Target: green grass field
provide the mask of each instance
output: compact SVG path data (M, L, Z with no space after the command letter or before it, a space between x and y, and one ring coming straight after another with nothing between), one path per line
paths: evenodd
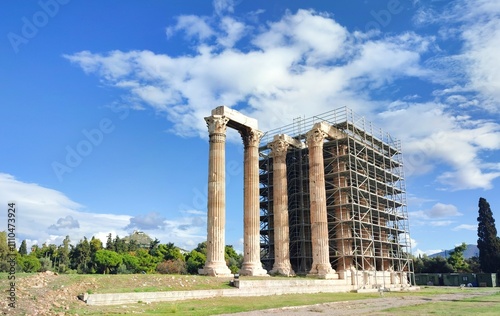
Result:
M191 300L178 302L154 303L149 304L141 303L130 305L126 307L120 306L88 306L73 311L79 314L92 315L100 315L104 312L108 315L123 315L125 311L131 311L145 315L159 315L168 314L191 315L197 316L206 315L213 315L276 308L291 306L296 306L311 305L329 302L373 298L379 297L377 294L335 293L320 293L316 294L300 294L273 296L241 298L220 298L200 300Z

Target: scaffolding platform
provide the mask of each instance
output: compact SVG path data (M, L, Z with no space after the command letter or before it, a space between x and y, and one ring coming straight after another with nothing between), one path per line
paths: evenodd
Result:
M284 134L303 144L288 148L286 159L288 195L289 235L290 259L292 267L297 274L307 274L312 267L311 231L309 197L309 170L308 149L306 145L306 134L317 122L323 122L337 130L335 137L326 137L323 147L327 212L329 235L329 246L330 262L336 271L347 276L353 270L364 274L364 278L370 277L373 284L377 284L377 279L384 278L390 273L397 274L405 273L411 285L413 279L413 265L409 254L411 249L401 146L401 142L344 107L309 118L298 118L291 124L266 132L262 140L259 151L261 228L261 258L266 269L270 270L274 262L273 217L273 161L268 144L273 141L273 135ZM351 280L361 289L363 277L356 277Z

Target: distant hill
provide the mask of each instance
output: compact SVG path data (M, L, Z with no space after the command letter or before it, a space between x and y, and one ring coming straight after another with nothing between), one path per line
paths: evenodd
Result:
M472 258L470 257L478 256L479 254L479 250L476 245L470 244L469 245L468 243L467 248L464 252L464 258L467 259ZM449 253L454 249L449 249L451 250L446 250L441 252L430 255L428 256L431 257L431 258L440 256L441 257L447 258L449 255Z
M124 237L125 243L129 243L131 240L135 241L138 247L141 248L145 248L145 249L149 248L151 243L153 239L145 233L140 231L134 231L133 233L128 236Z

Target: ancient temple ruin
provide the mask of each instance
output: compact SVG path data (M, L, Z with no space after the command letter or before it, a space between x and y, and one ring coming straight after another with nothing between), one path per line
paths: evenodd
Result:
M412 284L413 270L410 255L410 242L402 157L400 142L346 108L341 108L310 118L297 118L290 124L263 134L257 130L257 122L225 107L219 107L212 111L212 117L206 118L210 135L208 224L208 250L206 267L199 273L211 275L228 274L224 259L224 152L225 126L236 128L242 135L245 146L244 220L245 258L241 275L266 275L266 273L291 276L301 274L324 279L338 279L340 283L358 288L369 285L406 286Z
M209 154L207 224L208 229L207 236L207 258L204 268L199 270L200 274L215 276L227 276L232 275L224 259L225 239L225 152L226 127L234 128L241 134L244 145L244 204L243 208L244 216L244 259L240 274L253 276L268 275L262 267L260 255L259 212L259 157L258 146L263 133L258 130L257 121L229 108L222 106L213 110L210 117L205 118L209 132Z

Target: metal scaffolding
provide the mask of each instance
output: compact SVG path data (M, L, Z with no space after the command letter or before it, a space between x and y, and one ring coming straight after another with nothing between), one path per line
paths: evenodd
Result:
M400 142L354 113L349 108L341 108L307 119L296 119L292 124L267 132L261 142L260 157L261 258L266 269L270 270L274 262L272 157L267 146L276 134L287 134L295 139L305 143L305 136L315 123L326 122L343 133L343 138L325 140L323 148L328 226L329 232L329 249L331 266L338 271L372 271L377 279L377 274L385 276L387 272L405 272L409 279L413 281L413 268L410 256L411 246L407 209L402 155ZM290 261L296 274L307 274L312 264L311 236L309 198L309 179L308 148L289 148L286 159L288 191L289 231L290 235Z

